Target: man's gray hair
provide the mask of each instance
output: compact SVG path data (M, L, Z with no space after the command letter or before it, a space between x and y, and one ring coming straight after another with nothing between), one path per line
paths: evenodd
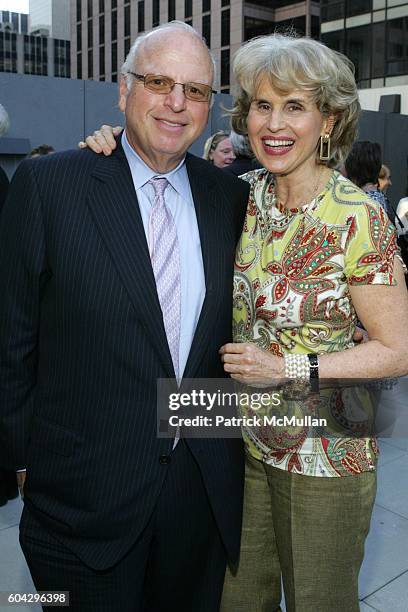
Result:
M184 22L177 20L175 20L151 29L145 32L136 38L121 68L121 73L126 79L127 88L130 89L134 78L129 72L134 71L135 69L140 47L152 33L174 29L183 30L199 40L207 51L213 68L213 83L216 75L216 66L214 58L204 39L197 30Z
M8 130L10 126L10 122L8 114L5 108L0 104L0 137L7 133Z

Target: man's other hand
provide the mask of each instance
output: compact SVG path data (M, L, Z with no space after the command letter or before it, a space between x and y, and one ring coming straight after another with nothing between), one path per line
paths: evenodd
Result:
M21 471L16 473L18 489L19 489L20 495L23 500L24 497L24 487L26 476L26 471Z

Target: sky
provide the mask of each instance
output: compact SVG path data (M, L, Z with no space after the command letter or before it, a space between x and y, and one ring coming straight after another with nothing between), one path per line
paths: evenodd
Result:
M0 10L8 10L13 12L22 13L29 13L29 0L0 0Z

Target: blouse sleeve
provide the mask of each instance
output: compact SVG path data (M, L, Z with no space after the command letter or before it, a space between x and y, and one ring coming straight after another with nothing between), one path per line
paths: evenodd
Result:
M349 285L361 285L376 284L393 285L397 284L393 275L394 259L395 255L399 253L396 232L385 211L378 205L372 202L367 202L358 206L355 213L349 220L349 230L345 247L345 273Z

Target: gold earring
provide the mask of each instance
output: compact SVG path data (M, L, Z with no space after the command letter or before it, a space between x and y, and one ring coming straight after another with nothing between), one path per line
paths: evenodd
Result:
M320 137L320 160L323 161L328 161L330 160L331 148L331 143L330 134L326 133L325 135Z

